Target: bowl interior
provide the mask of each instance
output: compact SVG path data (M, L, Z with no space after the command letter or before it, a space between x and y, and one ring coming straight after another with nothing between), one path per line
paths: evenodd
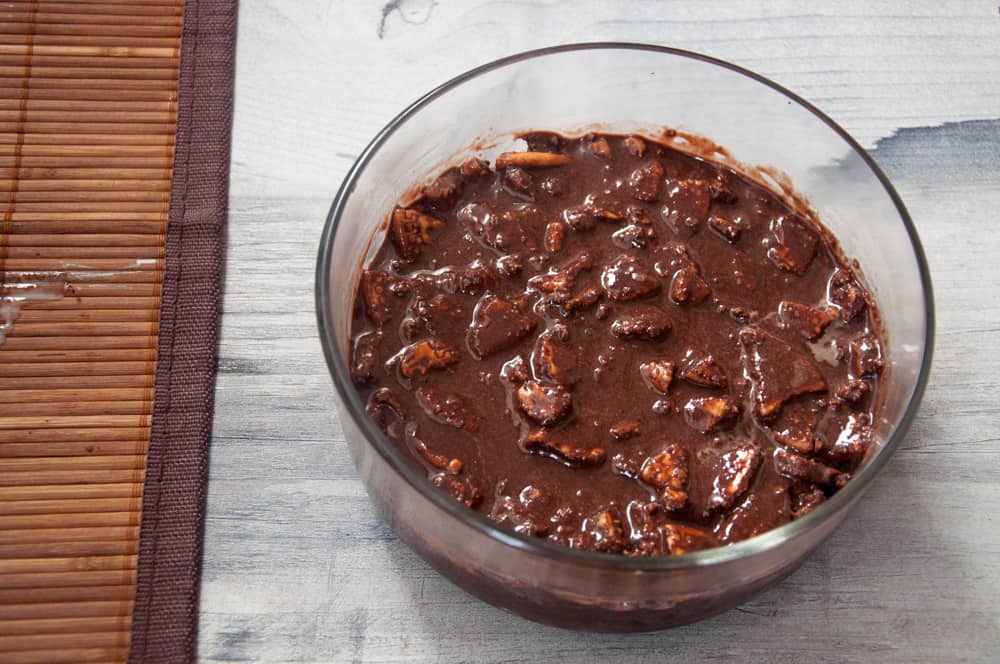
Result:
M378 245L387 215L404 193L469 152L489 155L509 144L513 133L529 129L549 129L572 134L591 129L658 136L666 126L712 139L745 164L772 166L784 172L839 241L846 256L856 260L880 308L888 339L888 372L883 391L884 410L875 426L878 448L854 480L822 508L783 529L804 528L868 483L913 415L929 369L932 327L932 305L929 277L920 244L903 205L889 183L864 151L840 128L810 105L774 84L736 67L689 53L638 45L590 44L527 53L482 67L442 86L408 108L374 140L351 171L332 208L320 252L317 297L321 334L337 387L352 413L364 415L346 371L351 313L358 268ZM391 444L369 424L361 423L381 452L406 463Z

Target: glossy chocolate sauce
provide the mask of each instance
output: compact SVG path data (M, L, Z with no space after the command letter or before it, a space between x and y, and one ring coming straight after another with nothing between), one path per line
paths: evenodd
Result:
M848 481L872 443L871 425L883 355L872 301L825 231L770 192L733 172L643 138L593 134L574 140L538 131L524 136L529 151L501 154L494 168L475 158L438 176L412 205L392 212L388 238L361 276L352 329L354 379L373 417L443 491L516 531L576 548L632 555L675 554L743 540L807 513Z

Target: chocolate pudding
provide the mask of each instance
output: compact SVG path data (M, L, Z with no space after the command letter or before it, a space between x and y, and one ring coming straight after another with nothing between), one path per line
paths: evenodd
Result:
M643 137L591 134L574 140L543 131L522 135L528 151L500 154L494 167L475 157L435 178L411 205L393 210L386 241L361 273L352 324L352 376L373 418L443 492L517 532L580 549L630 555L678 554L740 541L805 515L849 481L871 445L884 346L873 301L830 234L809 214L738 173Z

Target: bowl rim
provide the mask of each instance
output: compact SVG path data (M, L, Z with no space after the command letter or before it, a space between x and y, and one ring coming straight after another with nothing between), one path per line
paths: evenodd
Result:
M650 572L715 566L768 552L817 528L859 497L884 467L911 424L923 396L929 378L935 335L934 303L928 263L912 219L891 182L869 154L846 130L809 102L775 82L746 68L690 50L650 44L622 42L584 42L558 45L521 52L475 67L432 89L405 108L376 135L352 165L334 199L326 219L318 251L315 292L319 336L336 391L348 415L363 432L369 445L415 490L438 508L482 535L524 553L537 555L559 562L584 564L603 569ZM371 158L402 124L426 105L469 80L505 66L555 54L590 50L623 50L646 51L695 60L740 74L776 91L809 112L835 132L868 166L892 201L908 235L918 267L925 306L925 343L919 373L907 406L879 453L849 482L824 503L803 517L741 542L678 555L635 557L575 549L508 530L484 515L459 503L434 485L376 425L367 414L334 338L329 282L334 241L344 207Z

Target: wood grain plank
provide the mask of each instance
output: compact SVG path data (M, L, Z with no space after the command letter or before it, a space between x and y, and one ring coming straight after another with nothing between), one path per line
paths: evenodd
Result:
M1000 361L989 349L1000 326L1000 245L989 225L997 210L998 129L973 123L1000 116L1000 19L995 1L799 2L664 3L516 2L285 3L274 0L241 7L226 284L209 487L199 653L202 661L575 661L640 662L666 657L679 661L801 662L891 662L992 661L1000 635L995 598L1000 590L1000 536L989 520L996 511L1000 440L996 432ZM315 333L310 289L317 236L338 184L366 143L407 103L454 75L503 55L556 43L593 40L638 41L693 49L751 68L807 97L855 135L885 168L909 207L929 255L938 299L939 340L930 389L905 444L844 526L785 583L714 620L664 633L620 636L572 633L533 624L488 606L450 585L398 541L369 505L346 450ZM298 68L305 61L325 64L315 71Z

